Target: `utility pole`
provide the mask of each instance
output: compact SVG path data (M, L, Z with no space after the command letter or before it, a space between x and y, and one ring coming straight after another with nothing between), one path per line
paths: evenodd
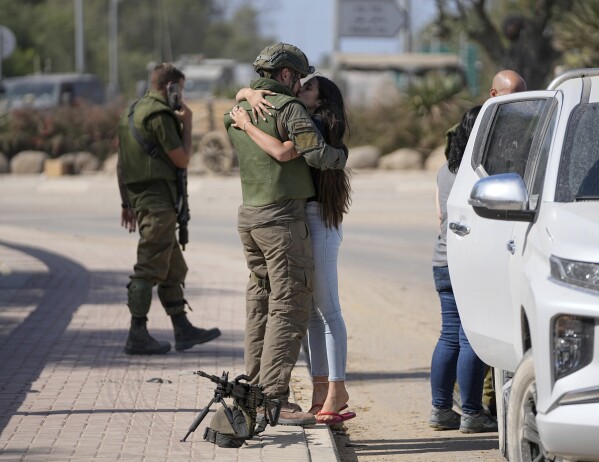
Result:
M339 2L342 0L335 0L333 6L333 50L331 58L332 77L334 81L338 81L339 68L337 55L340 51L340 32L339 28L340 24L340 6Z
M413 52L412 33L412 15L411 0L404 0L404 52L409 53Z
M81 73L85 72L84 38L83 17L83 0L74 0L75 24L75 42L76 60L75 64L76 72Z
M118 6L119 0L110 0L108 24L109 24L108 38L109 46L109 74L108 95L110 100L115 99L119 92L118 77Z

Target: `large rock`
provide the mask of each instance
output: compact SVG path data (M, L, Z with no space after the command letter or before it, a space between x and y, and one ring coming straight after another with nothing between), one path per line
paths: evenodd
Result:
M10 169L12 173L19 174L38 174L43 172L45 160L49 158L47 153L40 151L21 151L12 158L10 164Z
M204 174L208 172L208 170L205 165L204 160L200 152L196 152L192 154L188 167L188 174Z
M8 173L10 169L9 168L9 163L8 159L4 153L0 152L0 174L3 173Z
M59 158L69 165L68 171L77 174L93 172L97 171L100 167L100 162L98 158L91 153L86 151L82 151L80 152L66 153Z
M423 166L423 156L419 151L407 148L402 148L380 158L378 165L379 169L398 170L420 170Z
M117 169L118 157L118 153L115 153L106 158L102 165L102 171L105 173L112 175L116 175Z
M424 166L426 171L437 171L445 164L447 160L445 156L445 146L443 145L436 148L430 153L425 162Z
M368 145L350 148L346 168L354 168L358 169L363 168L376 168L379 159L381 155L380 149L374 146Z

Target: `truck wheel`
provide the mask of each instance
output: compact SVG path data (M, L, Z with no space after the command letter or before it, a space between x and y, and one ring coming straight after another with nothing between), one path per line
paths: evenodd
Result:
M528 350L515 373L513 380L509 397L509 404L507 412L507 437L509 458L510 462L539 462L550 461L544 457L544 450L538 432L536 421L536 398L536 383L532 351Z
M207 169L215 173L219 173L224 174L229 172L233 164L233 150L227 135L225 133L214 131L204 135L200 141L198 150Z

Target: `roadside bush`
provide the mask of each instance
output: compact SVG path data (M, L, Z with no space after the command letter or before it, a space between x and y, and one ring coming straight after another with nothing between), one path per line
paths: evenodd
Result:
M47 152L52 159L68 152L89 151L102 161L117 149L117 125L122 106L118 104L110 104L101 106L82 105L75 107L60 107L50 111L38 111L31 109L22 109L13 111L8 115L2 118L0 122L0 151L4 152L10 160L18 152L25 150L37 150Z
M384 155L401 148L415 148L426 154L445 142L445 132L458 121L467 109L475 104L470 96L463 89L463 84L457 79L433 73L409 86L406 91L384 102L370 107L352 108L350 115L350 134L349 146L373 145L379 148Z

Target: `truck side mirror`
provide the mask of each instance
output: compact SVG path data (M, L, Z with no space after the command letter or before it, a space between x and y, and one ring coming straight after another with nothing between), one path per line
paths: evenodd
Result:
M468 202L473 208L476 214L484 218L508 221L518 221L533 222L536 211L529 209L529 195L524 182L519 174L515 173L505 173L490 176L482 179L476 182L473 188Z

